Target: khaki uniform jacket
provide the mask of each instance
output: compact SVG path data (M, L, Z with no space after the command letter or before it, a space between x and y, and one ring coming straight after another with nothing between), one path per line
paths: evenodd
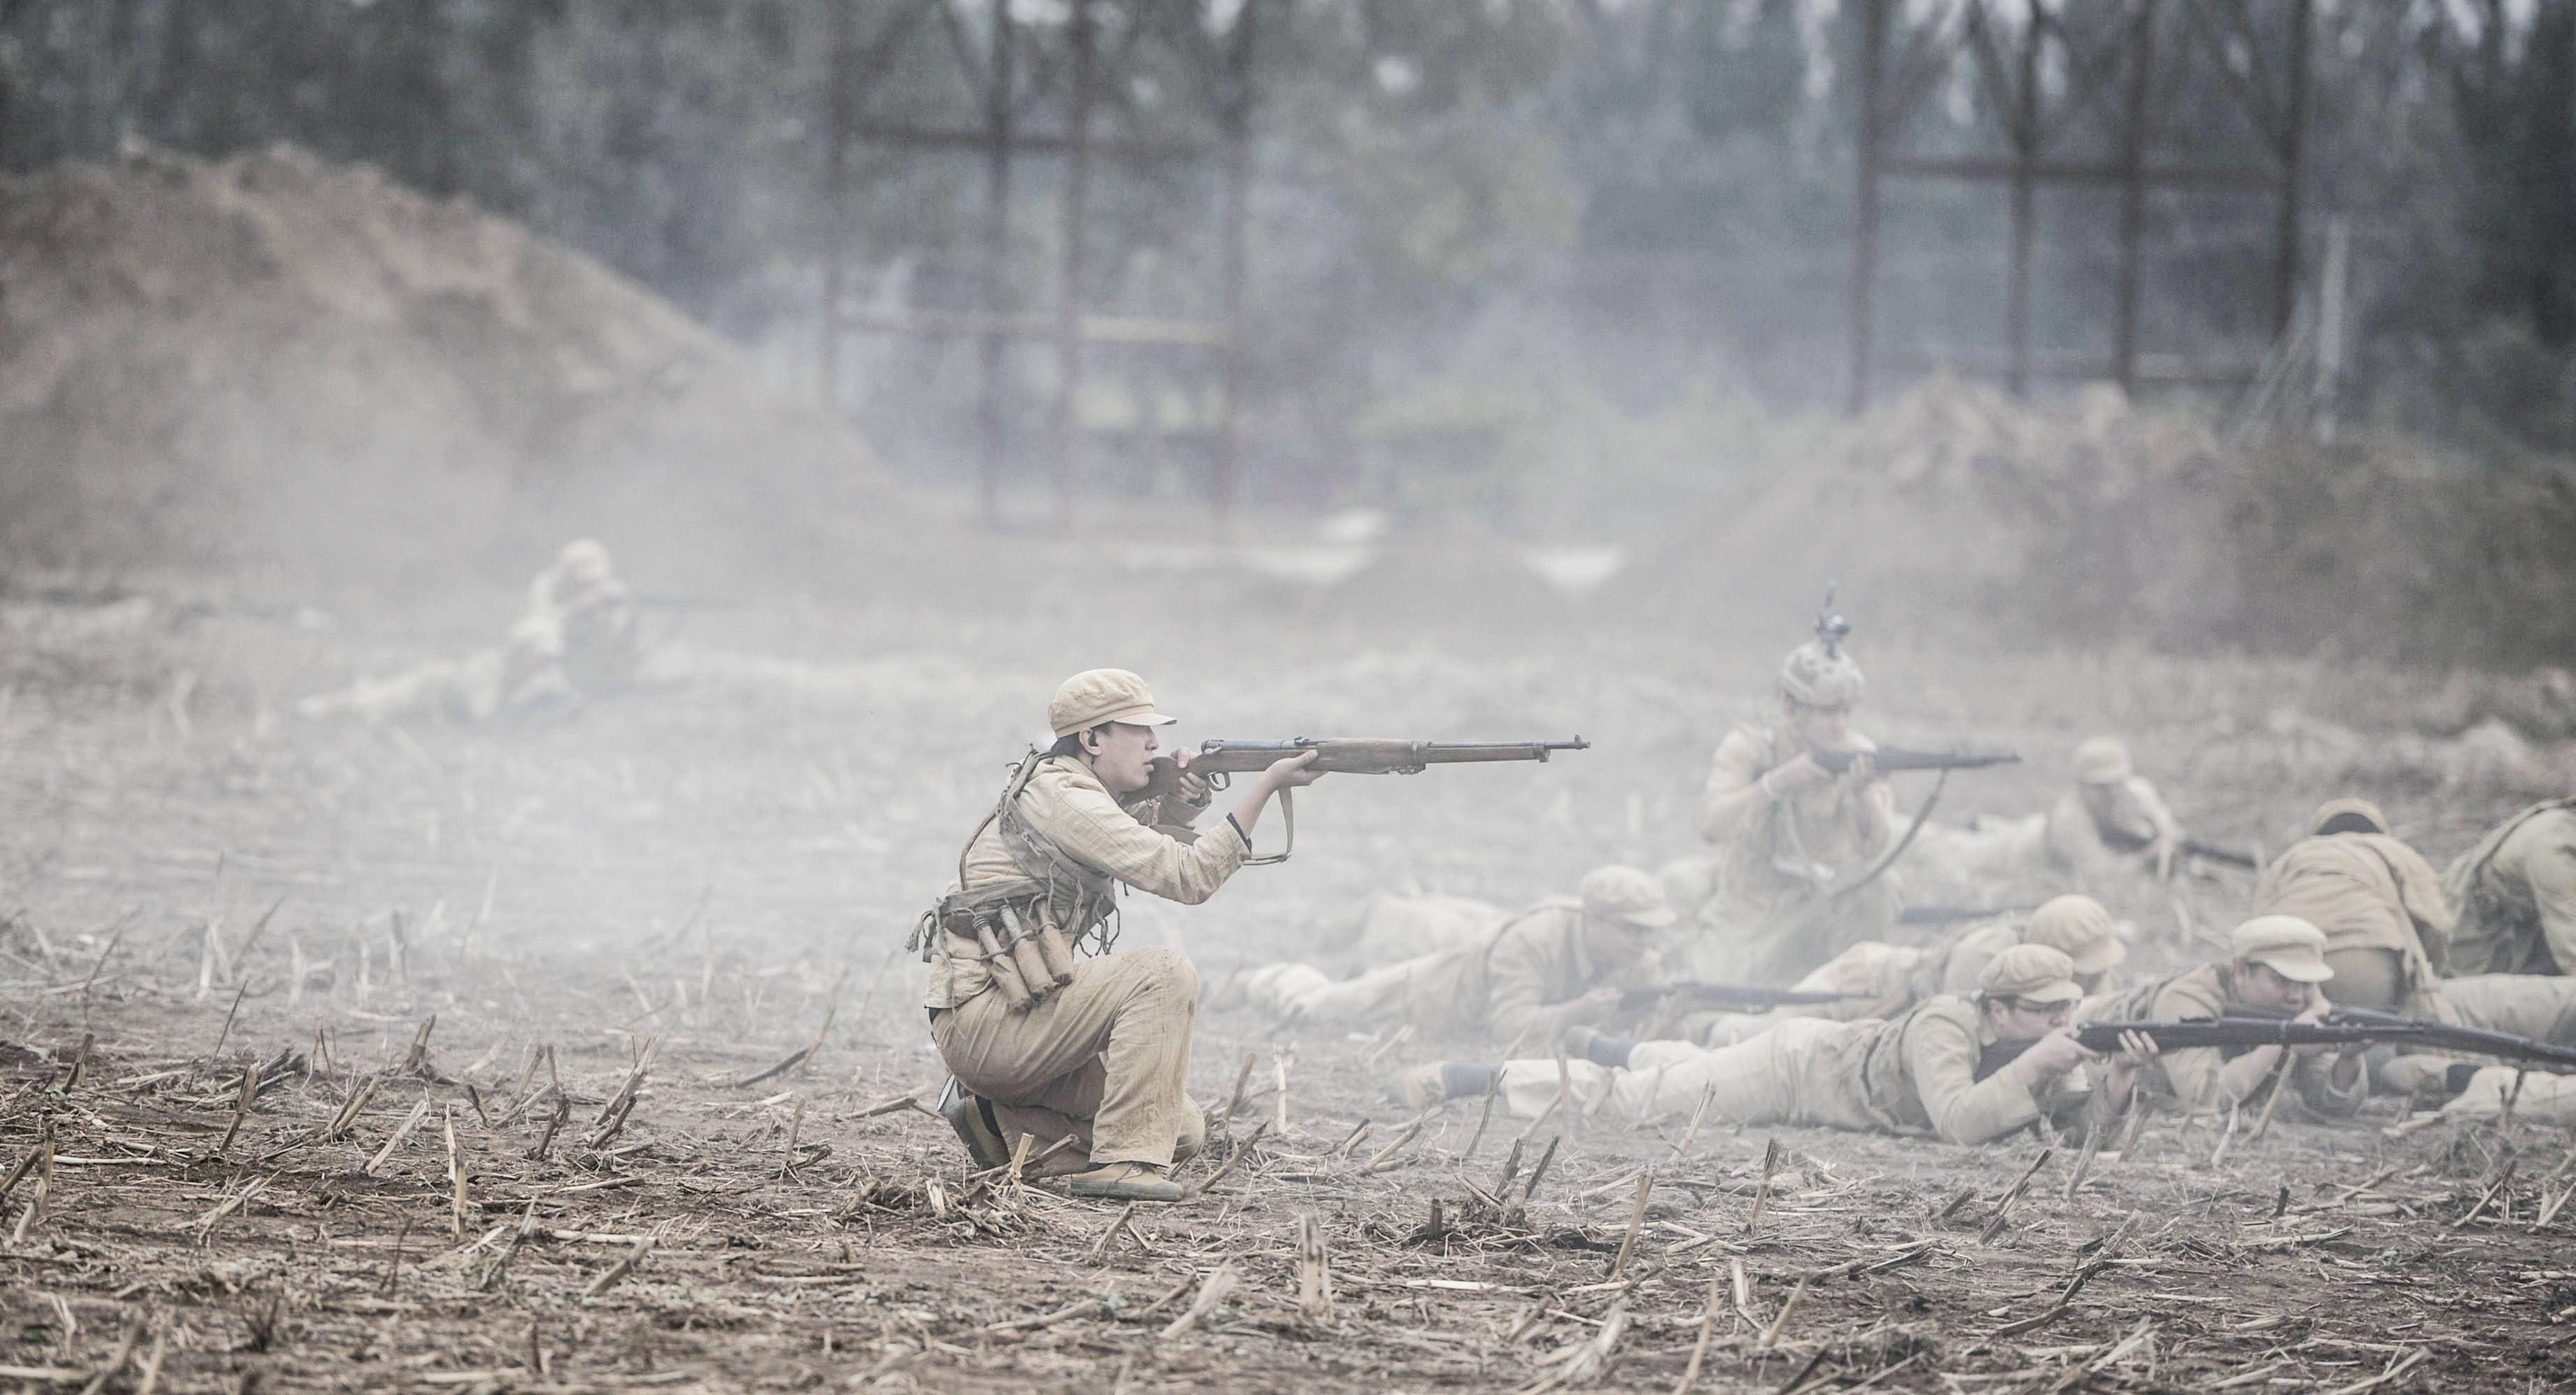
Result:
M1757 787L1761 777L1804 751L1793 735L1778 731L1738 727L1719 746L1703 796L1700 825L1703 837L1722 846L1717 904L1727 918L1754 921L1810 900L1839 880L1858 874L1885 852L1893 838L1893 793L1884 780L1857 787L1845 779L1809 787L1776 802ZM1854 733L1850 742L1856 750L1876 750L1875 743Z
M2143 777L2128 779L2108 819L2097 819L2076 790L2067 790L2045 816L2043 845L2050 868L2082 878L2101 878L2138 866L2142 850L2163 835L2179 836L2179 825L2154 785Z
M2173 1021L2224 1016L2239 1003L2228 994L2227 965L2209 963L2126 991L2089 998L2079 1008L2079 1021ZM2155 1058L2157 1070L2142 1070L2136 1085L2193 1113L2223 1110L2258 1098L2268 1076L2248 1081L2233 1080L2227 1069L2229 1059L2218 1047L2165 1051ZM2290 1056L2293 1088L2299 1098L2317 1113L2340 1117L2354 1113L2367 1093L2367 1076L2358 1076L2345 1087L2335 1086L2333 1056Z
M2448 968L2454 973L2576 974L2576 799L2557 799L2532 806L2491 832L2447 869L2442 887L2459 918L2452 932Z
M2426 860L2406 843L2384 834L2347 833L2308 837L2288 848L2261 874L2248 915L2286 914L2307 920L2326 935L2328 954L2357 949L2392 949L2406 958L2411 989L2450 973L2448 954L2453 917L2443 898L2440 878Z
M1193 842L1141 821L1165 814L1155 806L1177 801L1148 801L1132 809L1120 803L1082 761L1069 757L1045 758L1020 795L1020 807L1033 829L1075 860L1132 887L1185 904L1203 903L1242 866L1251 849L1230 819ZM951 1008L988 989L991 980L973 940L941 930L942 952L934 956L923 1007ZM972 892L1028 876L1007 850L997 822L989 823L964 851L961 882L949 890Z
M2084 1092L2085 1083L2079 1070L2033 1093L2011 1070L1976 1079L1980 1057L1996 1040L1973 999L1946 994L1928 999L1894 1018L1853 1024L1826 1047L1832 1059L1820 1082L1843 1095L1862 1126L1902 1133L1932 1132L1949 1143L1987 1143L2032 1124Z
M1551 1043L1565 1025L1562 1005L1598 987L1638 988L1654 981L1652 962L1643 960L1625 970L1607 973L1593 961L1586 943L1580 903L1569 899L1544 902L1505 925L1484 957L1484 1028L1494 1039Z
M2027 918L2016 914L1974 926L1927 952L1914 978L1914 996L1920 1000L1943 992L1974 1000L1978 992L1980 975L1993 958L2022 941L2027 928Z

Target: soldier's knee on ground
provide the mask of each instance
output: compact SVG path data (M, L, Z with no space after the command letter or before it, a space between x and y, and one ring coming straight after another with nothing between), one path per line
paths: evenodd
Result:
M1162 985L1184 1000L1194 1003L1199 996L1201 984L1196 967L1183 952L1169 948L1154 948L1136 952L1132 957L1145 982Z
M1174 1148L1173 1160L1175 1164L1186 1160L1205 1149L1207 1135L1206 1113L1194 1104L1189 1104L1184 1110Z

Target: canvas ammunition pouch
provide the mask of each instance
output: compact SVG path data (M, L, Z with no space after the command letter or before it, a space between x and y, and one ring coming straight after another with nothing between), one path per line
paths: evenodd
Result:
M1033 749L1014 769L994 810L966 841L969 850L987 827L998 827L1002 843L1023 876L974 890L951 892L921 917L906 944L927 962L959 942L972 943L1009 1009L1022 1012L1071 982L1074 950L1088 942L1096 953L1106 953L1116 939L1116 880L1072 858L1029 821L1019 800L1045 755ZM966 849L960 851L958 884L964 886Z

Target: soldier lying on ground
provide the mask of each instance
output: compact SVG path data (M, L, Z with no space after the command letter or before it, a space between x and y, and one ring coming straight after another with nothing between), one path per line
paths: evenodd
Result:
M1404 1070L1392 1083L1398 1099L1420 1107L1495 1090L1516 1117L1536 1118L1565 1092L1564 1108L1640 1122L1690 1116L1706 1095L1710 1118L1734 1123L1813 1125L1904 1134L1930 1133L1957 1144L1994 1141L2084 1102L2083 1064L2098 1058L2067 1031L2081 993L2071 961L2059 950L2028 944L2005 949L1985 966L1974 998L1939 994L1892 1018L1841 1023L1811 1019L1790 1020L1750 1040L1714 1050L1679 1041L1632 1043L1599 1039L1587 1060L1522 1059L1499 1064L1432 1064ZM2104 1109L2124 1107L2135 1067L2151 1053L2133 1044L2110 1060L2102 1091ZM1996 1043L2020 1044L2007 1056Z
M512 625L504 646L478 650L458 660L432 660L385 679L359 679L346 689L306 697L298 703L298 713L311 719L350 713L375 722L412 714L478 722L502 713L522 714L559 709L624 688L635 680L642 656L633 597L614 575L606 548L585 538L566 545L555 562L532 579L527 608Z
M2086 740L2072 754L2072 785L2046 812L2023 817L1981 818L1966 826L1926 823L1904 862L1939 884L1980 889L2068 885L2108 894L2124 878L2147 874L2160 879L2169 876L2185 841L2182 828L2153 783L2136 773L2125 745L2107 735Z
M2458 918L2451 935L2450 966L2458 973L2576 974L2576 796L2531 805L2486 835L2446 871L2442 888Z
M2308 1022L2322 1019L2332 1006L2321 988L2335 975L2326 958L2328 938L2309 922L2287 915L2261 915L2245 921L2231 933L2231 959L2188 969L2128 991L2088 998L2078 1013L2081 1022L2177 1021L2228 1016L2246 1006ZM2187 1112L2221 1111L2256 1100L2272 1081L2285 1049L2291 1053L2290 1079L2296 1096L2318 1115L2345 1116L2358 1107L2368 1088L2358 1055L2338 1056L2320 1047L2257 1046L2229 1059L2216 1047L2156 1052L2150 1042L2145 1049L2158 1067L2146 1074L2145 1085L2152 1097L2179 1102Z
M2127 958L2128 950L2111 911L2089 896L2072 894L2054 898L2028 914L2005 915L1965 927L1926 947L1900 946L1874 940L1855 945L1793 985L1795 990L1849 995L1839 1002L1779 1007L1760 1014L1724 1014L1702 1036L1712 1046L1743 1040L1786 1019L1805 1017L1849 1020L1864 1016L1885 1016L1938 994L1974 995L1983 969L1998 954L2018 943L2042 944L2067 954L2074 965L2077 982L2088 996L2102 991L2109 972Z
M1274 794L1313 783L1312 752L1280 760L1253 779L1222 827L1188 840L1149 824L1121 798L1145 790L1157 745L1152 728L1166 724L1142 678L1121 669L1079 673L1059 687L1047 710L1056 745L1019 768L995 810L961 853L958 880L925 919L914 943L932 967L925 996L933 1042L953 1075L940 1106L981 1168L1004 1167L1024 1134L1039 1148L1070 1137L1069 1154L1032 1170L1032 1176L1065 1175L1075 1194L1143 1201L1178 1200L1167 1169L1203 1142L1205 1121L1184 1092L1199 983L1192 963L1176 949L1106 954L1118 883L1191 905L1206 901L1250 857L1252 832ZM1066 966L1039 992L993 941L1023 928L1078 944L1091 936L1102 954ZM1207 798L1205 782L1183 773L1178 799L1157 799L1165 819L1191 817Z
M1774 728L1736 727L1719 745L1701 803L1701 832L1717 849L1712 860L1716 895L1701 909L1699 936L1683 971L1696 978L1775 983L1806 972L1860 939L1883 938L1896 913L1895 889L1884 877L1838 899L1832 893L1848 879L1862 875L1891 846L1894 797L1867 757L1875 744L1850 728L1851 715L1864 693L1862 673L1835 640L1821 636L1789 653L1778 675L1781 723ZM1818 759L1818 753L1858 754L1838 775Z
M1618 1010L1623 990L1648 982L1661 932L1676 922L1656 878L1640 869L1615 865L1597 869L1582 879L1579 896L1544 899L1475 941L1423 954L1338 982L1302 962L1253 968L1222 990L1212 1006L1243 1004L1299 1024L1388 1026L1407 1020L1425 1030L1480 1033L1495 1042L1553 1042L1570 1025L1607 1023Z

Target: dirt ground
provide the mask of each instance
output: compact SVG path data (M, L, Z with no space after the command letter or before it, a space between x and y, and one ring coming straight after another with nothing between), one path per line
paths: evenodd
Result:
M1064 671L1112 660L1150 672L1182 738L1319 733L1594 739L1595 749L1550 764L1325 782L1301 800L1298 853L1191 911L1131 901L1124 943L1185 946L1212 985L1238 965L1296 953L1332 964L1368 892L1416 887L1522 902L1613 858L1653 863L1693 850L1690 812L1709 750L1734 717L1757 711L1770 658L1591 632L1485 647L1146 617L1113 640L1049 614L1007 621L788 607L690 625L691 678L544 725L364 727L288 716L294 696L420 655L448 620L402 627L103 595L0 603L0 966L3 1382L99 1389L1671 1390L1800 1390L2535 1390L2576 1384L2574 1214L2535 1224L2576 1161L2564 1130L2482 1127L2154 1118L2131 1149L2090 1158L2025 1137L1983 1149L1800 1129L1637 1130L1563 1116L1535 1130L1461 1102L1418 1121L1379 1092L1394 1066L1473 1049L1397 1034L1282 1033L1242 1012L1201 1015L1191 1086L1222 1118L1193 1205L1134 1211L977 1178L923 1100L939 1079L900 946ZM2033 762L1954 785L1945 813L2039 808L2076 738L2120 728L2198 833L2276 848L2355 771L2438 863L2533 792L2375 760L2397 737L2318 754L2296 714L2350 705L2351 669L2125 656L1979 660L1890 648L1874 659L1869 727L1884 739L2011 744ZM2251 887L2239 876L2138 893L2139 971L2205 954ZM1330 1298L1301 1274L1300 1231L1312 1218Z

